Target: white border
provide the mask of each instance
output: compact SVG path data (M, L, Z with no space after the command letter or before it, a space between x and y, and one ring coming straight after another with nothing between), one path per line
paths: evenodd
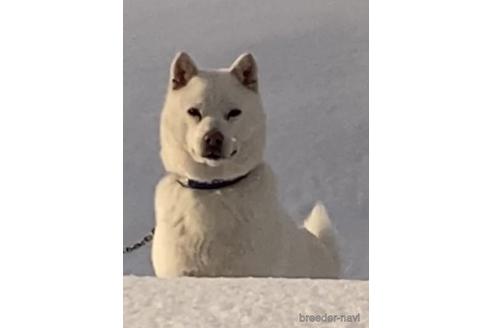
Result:
M0 290L2 302L0 320L0 327L122 327L122 39L122 1L91 1L79 2L59 1L39 1L3 2L0 6L0 37L2 49L0 53L0 130L1 178L0 232L2 248Z
M492 98L491 3L486 1L411 1L371 0L370 13L370 289L371 327L474 327L491 325L488 316L491 294L490 245L492 226L491 204L492 168L491 150Z

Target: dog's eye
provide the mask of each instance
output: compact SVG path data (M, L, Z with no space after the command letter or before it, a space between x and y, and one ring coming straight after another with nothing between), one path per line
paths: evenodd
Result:
M239 117L237 116L241 115L242 111L238 109L233 109L229 111L226 116L226 120L230 120L232 118Z
M202 117L200 111L196 108L189 108L191 109L187 109L189 110L187 111L189 115L195 118L199 121L200 121Z

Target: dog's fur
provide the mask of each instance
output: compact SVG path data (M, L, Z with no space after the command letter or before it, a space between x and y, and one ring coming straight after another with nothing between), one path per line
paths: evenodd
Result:
M265 116L258 87L256 62L251 54L244 54L235 61L230 68L210 71L199 70L187 53L178 53L172 64L168 91L161 119L161 157L168 173L157 185L155 202L156 226L152 251L152 261L157 277L192 276L252 276L337 278L339 269L339 261L331 224L322 204L317 204L304 222L304 227L298 227L282 208L277 198L276 182L269 166L263 162L263 152L265 145ZM223 157L217 160L203 157L204 135L211 130L219 130L223 136ZM197 190L183 186L189 179L207 182L215 180L230 180L248 174L245 178L231 186L215 190ZM227 121L226 115L232 109L240 109L242 114ZM197 108L201 114L201 120L187 113L190 108Z

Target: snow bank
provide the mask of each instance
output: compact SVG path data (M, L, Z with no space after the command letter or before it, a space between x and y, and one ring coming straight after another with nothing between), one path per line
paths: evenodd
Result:
M124 276L124 328L181 327L266 327L270 328L283 327L368 327L368 282L352 280L329 280L258 278L193 278L159 279L152 277ZM331 319L337 322L327 322Z

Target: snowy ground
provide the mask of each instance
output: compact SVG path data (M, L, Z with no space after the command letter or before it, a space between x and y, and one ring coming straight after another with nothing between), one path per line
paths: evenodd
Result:
M135 277L124 277L124 328L207 327L266 327L271 328L302 327L368 327L368 281L363 281L292 279L273 279L251 278L237 279L215 278L195 278L161 279L149 277ZM329 319L330 315L345 315L345 321L350 316L356 316L352 322L341 322L342 316L335 322L320 321ZM317 319L305 317L310 315L314 316L319 315L319 322L306 322Z
M168 77L169 62L178 50L187 50L199 65L206 67L227 67L241 52L250 51L256 55L260 69L260 86L268 119L268 139L266 157L278 176L282 202L293 218L300 219L307 214L316 200L323 200L338 230L341 242L345 278L368 279L368 0L320 0L314 1L274 0L228 1L224 0L196 1L124 0L124 244L137 241L153 227L153 188L164 172L158 157L158 120ZM124 257L124 274L152 275L147 247Z

